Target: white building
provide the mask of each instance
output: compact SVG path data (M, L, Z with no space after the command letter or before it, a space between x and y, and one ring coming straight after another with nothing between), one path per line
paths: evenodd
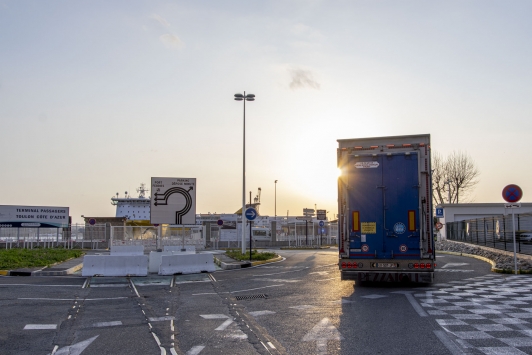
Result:
M500 215L511 214L510 210L504 207L506 203L460 203L456 204L443 204L436 206L436 209L443 208L443 217L439 217L439 221L444 225L441 231L441 234L445 239L446 235L446 223L466 220L471 219L482 218ZM521 203L521 207L513 210L515 214L532 213L532 203ZM437 218L437 210L435 210Z

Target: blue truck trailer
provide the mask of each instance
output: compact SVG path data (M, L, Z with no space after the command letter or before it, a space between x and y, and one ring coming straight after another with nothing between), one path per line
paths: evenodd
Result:
M339 267L342 280L397 282L415 282L430 283L434 280L435 254L432 232L433 228L431 169L430 134L417 135L346 139L338 140L337 160L341 174L338 180Z

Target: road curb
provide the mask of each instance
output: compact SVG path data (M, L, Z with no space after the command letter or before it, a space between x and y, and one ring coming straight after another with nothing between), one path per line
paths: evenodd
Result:
M442 254L456 255L459 256L470 257L478 259L486 262L492 265L491 271L497 273L509 274L513 274L516 272L512 269L504 269L496 268L496 262L488 258L472 254L462 253L458 252L442 251L436 251L437 253ZM532 271L518 270L518 274L532 274Z
M63 276L72 274L78 271L83 268L83 262L81 262L81 263L70 268L65 270L57 271L45 271L43 270L32 273L32 276Z
M270 263L277 262L283 260L283 257L282 257L278 255L276 258L267 260L257 261L251 263L252 266L255 266Z
M278 255L276 258L271 259L267 260L255 261L250 263L249 261L237 261L236 259L234 263L227 263L222 261L214 255L214 260L216 264L222 268L224 270L230 270L235 269L246 268L251 266L255 266L270 263L277 262L283 260L283 257L282 257Z

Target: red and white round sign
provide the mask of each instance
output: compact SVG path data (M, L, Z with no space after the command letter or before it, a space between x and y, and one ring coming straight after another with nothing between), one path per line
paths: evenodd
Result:
M405 252L408 250L407 246L405 244L401 244L403 245L400 245L399 250L404 253Z
M369 246L367 244L363 244L361 248L361 249L363 252L367 252L369 250Z

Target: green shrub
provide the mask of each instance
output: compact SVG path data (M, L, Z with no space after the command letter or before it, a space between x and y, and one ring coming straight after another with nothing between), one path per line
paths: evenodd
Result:
M250 260L250 254L248 249L245 254L242 254L241 250L233 249L232 250L228 250L226 251L226 255L236 260L242 260L240 261ZM269 260L277 257L277 254L270 252L258 252L257 250L253 250L251 256L253 261Z
M11 269L23 268L42 267L47 266L73 258L79 257L84 254L81 250L59 249L51 248L47 249L43 248L30 249L12 248L14 249L0 250L0 269L8 270Z

